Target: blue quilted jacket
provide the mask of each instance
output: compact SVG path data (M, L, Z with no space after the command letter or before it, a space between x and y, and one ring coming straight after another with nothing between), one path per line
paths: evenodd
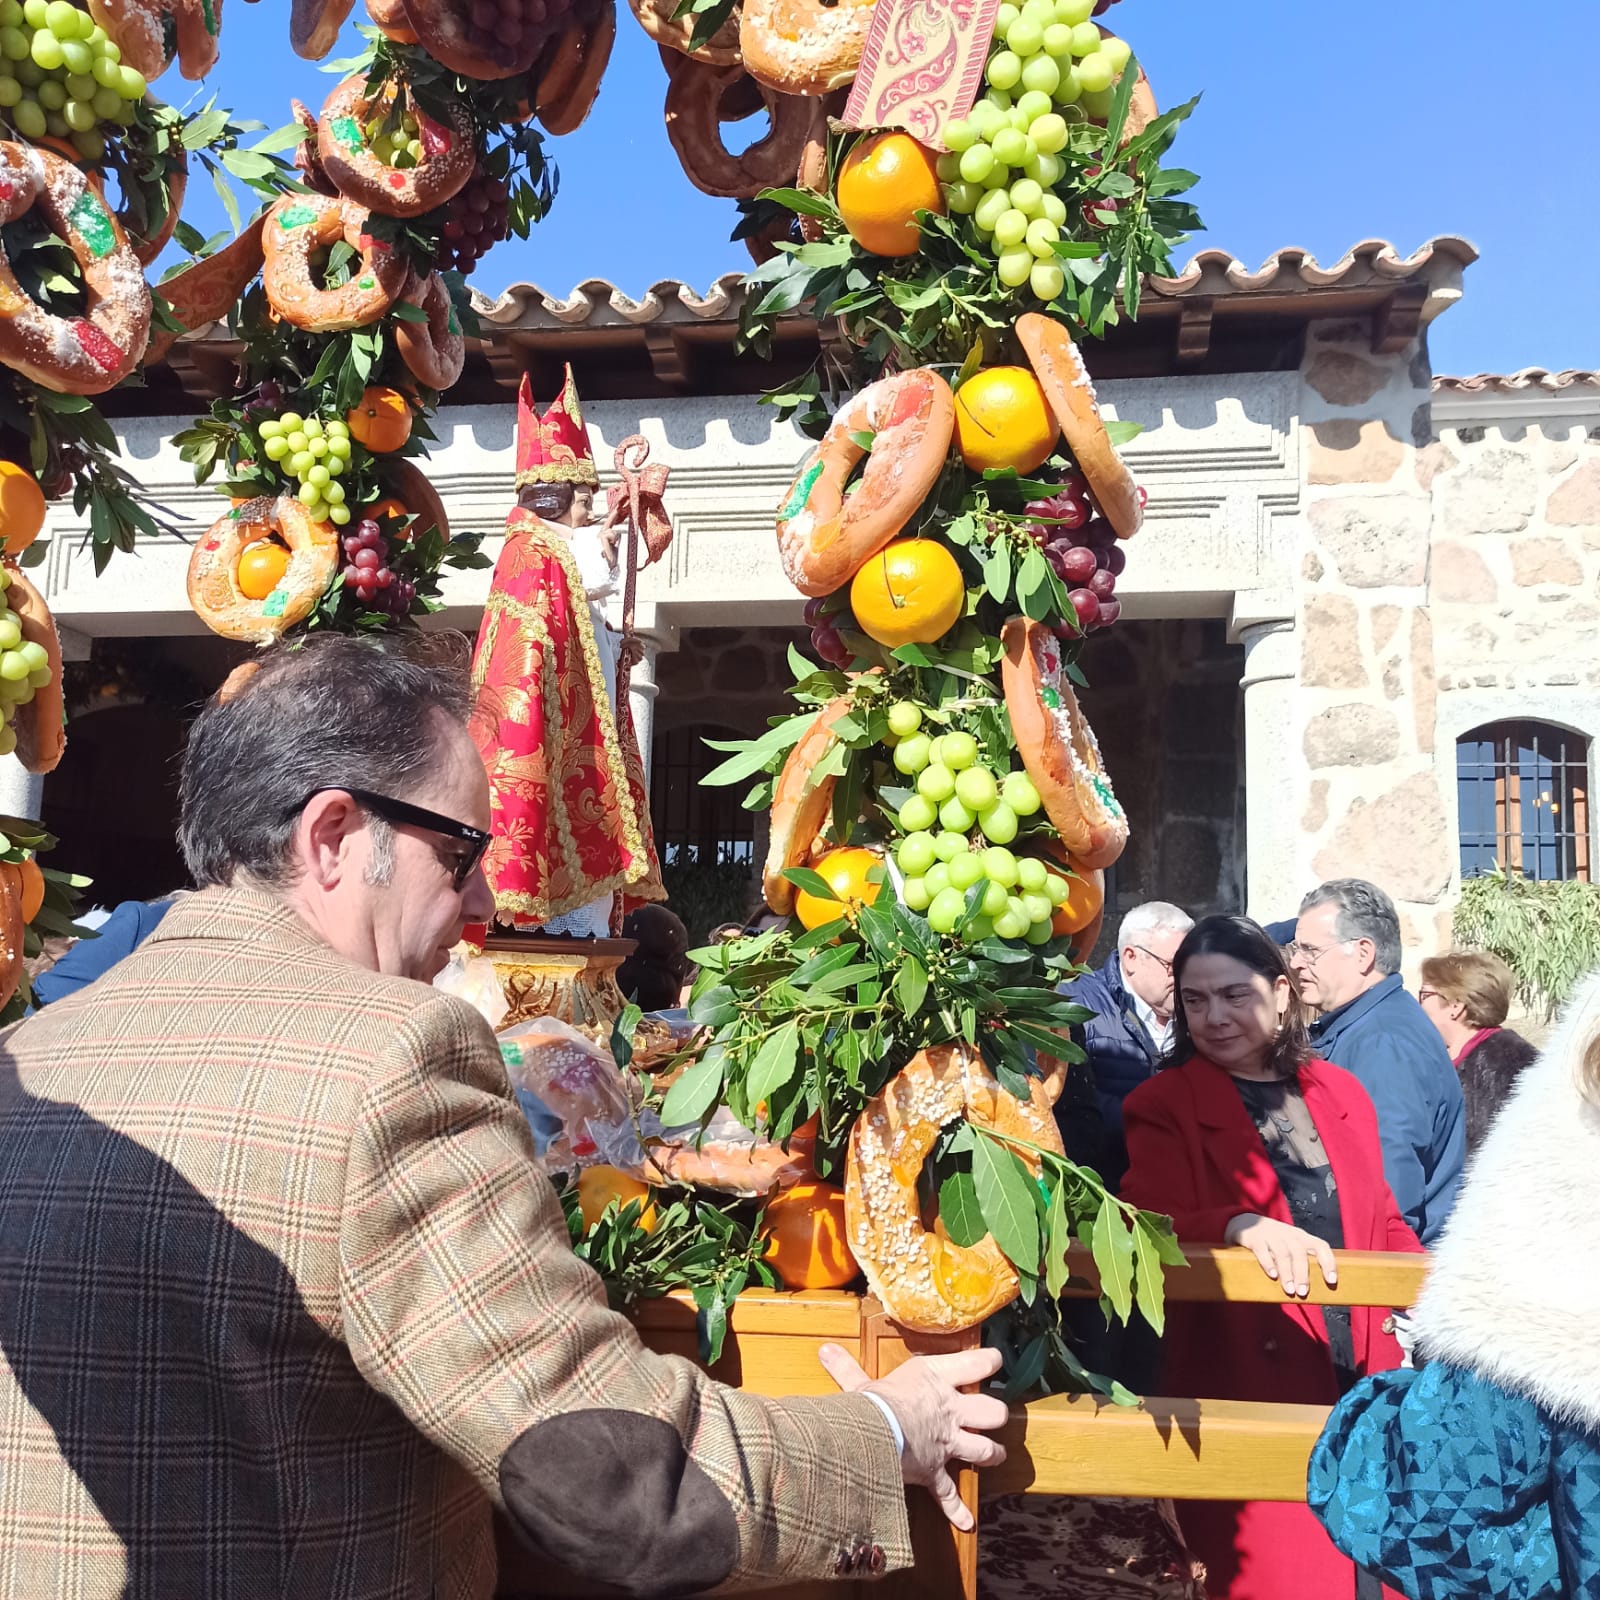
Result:
M1136 1013L1132 997L1123 980L1119 952L1114 950L1107 963L1064 986L1064 993L1096 1014L1073 1031L1086 1051L1099 1103L1102 1128L1101 1156L1097 1166L1106 1183L1114 1189L1126 1171L1128 1161L1123 1132L1122 1104L1128 1094L1156 1073L1160 1053Z
M1580 1427L1557 1425L1541 1407L1464 1370L1439 1361L1423 1369L1386 1372L1363 1380L1338 1405L1311 1459L1307 1499L1341 1552L1416 1600L1590 1600L1600 1597L1600 1438Z

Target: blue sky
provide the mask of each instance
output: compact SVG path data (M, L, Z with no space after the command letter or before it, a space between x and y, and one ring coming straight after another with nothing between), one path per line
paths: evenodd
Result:
M1433 328L1434 368L1441 373L1600 365L1595 263L1600 256L1600 193L1595 116L1600 103L1600 10L1590 1L1389 0L1379 7L1337 6L1300 0L1123 0L1113 19L1144 62L1163 104L1206 93L1170 159L1203 175L1195 197L1211 227L1191 248L1222 247L1254 266L1281 246L1305 246L1327 265L1362 238L1386 237L1408 254L1435 233L1461 233L1484 253L1467 277L1466 298ZM562 294L587 277L606 278L636 297L653 281L676 276L703 290L714 276L749 264L743 246L729 243L733 204L699 195L681 174L661 123L665 70L621 0L618 43L595 111L578 133L549 143L562 177L555 209L529 240L499 244L472 280L486 294L523 280ZM291 54L283 5L235 3L226 8L221 62L204 88L238 113L278 126L293 95L316 108L335 80ZM221 209L202 183L192 189L191 217L203 230L220 226ZM179 105L188 87L173 70L156 91ZM359 42L352 33L332 54L348 55Z

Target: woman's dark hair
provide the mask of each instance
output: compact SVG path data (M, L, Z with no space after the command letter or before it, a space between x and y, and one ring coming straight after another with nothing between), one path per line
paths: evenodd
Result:
M262 884L285 888L294 876L289 847L304 802L317 788L352 786L403 800L438 772L443 755L438 716L464 722L470 693L465 640L442 634L388 642L336 634L319 634L294 645L277 645L234 675L207 705L190 729L181 773L179 843L197 886L230 885L241 871Z
M646 1011L671 1010L678 1006L682 989L693 968L687 957L689 939L686 926L677 915L661 905L647 905L632 911L623 923L622 936L636 941L637 948L620 965L616 979L623 993Z
M1307 1012L1282 950L1259 924L1243 916L1218 914L1202 918L1185 937L1173 957L1174 992L1173 1039L1165 1065L1181 1066L1198 1054L1189 1032L1181 992L1184 967L1195 956L1218 954L1230 957L1275 984L1280 977L1289 980L1291 998L1281 1027L1269 1052L1268 1064L1279 1077L1289 1077L1314 1057L1308 1030Z

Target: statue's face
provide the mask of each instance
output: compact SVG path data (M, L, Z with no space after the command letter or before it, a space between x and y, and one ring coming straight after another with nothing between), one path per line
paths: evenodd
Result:
M594 491L590 486L576 485L574 489L571 509L564 519L568 526L575 528L584 527L593 521Z

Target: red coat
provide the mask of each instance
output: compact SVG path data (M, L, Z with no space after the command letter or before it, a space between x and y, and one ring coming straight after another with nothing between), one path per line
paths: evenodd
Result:
M1130 1165L1120 1194L1145 1209L1172 1215L1179 1239L1187 1245L1220 1244L1230 1219L1246 1211L1291 1223L1289 1207L1258 1132L1229 1075L1199 1058L1159 1073L1127 1097L1124 1115ZM1169 1309L1162 1373L1162 1392L1172 1396L1332 1405L1339 1397L1321 1308L1287 1300L1267 1305L1174 1305ZM1179 1506L1180 1521L1195 1553L1207 1563L1210 1595L1237 1600L1352 1600L1355 1573L1303 1504L1196 1502ZM1423 1247L1401 1217L1385 1181L1375 1110L1355 1077L1319 1059L1302 1068L1299 1083L1334 1172L1346 1249L1417 1252ZM1384 1327L1388 1309L1353 1308L1351 1315L1355 1358L1363 1373L1399 1367L1402 1351Z

